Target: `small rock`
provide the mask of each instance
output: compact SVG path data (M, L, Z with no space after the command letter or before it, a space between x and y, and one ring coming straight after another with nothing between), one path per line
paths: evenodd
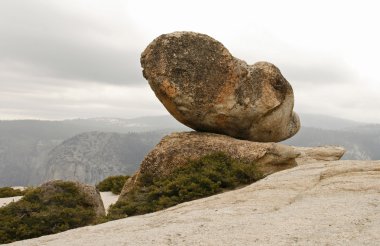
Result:
M345 151L346 150L342 147L336 146L321 146L317 147L294 147L296 151L300 152L301 154L300 156L296 158L296 161L298 165L300 165L312 163L322 161L333 161L340 160L343 155L344 155Z

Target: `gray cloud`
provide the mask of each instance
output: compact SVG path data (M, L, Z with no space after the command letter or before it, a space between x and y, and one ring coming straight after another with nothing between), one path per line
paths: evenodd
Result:
M0 1L0 64L16 64L21 63L24 67L30 67L30 71L24 71L32 74L36 70L45 76L101 82L126 85L139 83L143 82L139 61L140 53L133 49L139 37L130 26L126 25L113 29L99 25L100 20L77 14L64 13L59 7L46 1L6 1ZM120 43L125 42L125 46L117 46L109 41L115 36L119 35ZM114 33L118 31L124 33ZM124 40L124 36L129 38Z
M288 78L289 82L296 81L300 82L303 84L310 84L319 85L336 83L340 84L345 83L350 83L354 82L356 78L348 68L341 64L338 64L328 60L326 57L326 62L317 64L311 62L307 62L296 64L283 64L281 70L284 75Z
M46 77L44 81L34 81L31 77L27 83L27 78L20 77L9 82L1 84L0 97L0 119L30 118L49 119L83 118L100 117L112 117L127 118L145 115L153 115L162 114L166 112L147 85L143 86L124 86L101 83L93 83L78 81L72 81L60 80L61 84L56 81L50 84L51 79ZM15 82L20 86L15 86L11 84ZM65 86L60 85L65 83Z
M353 19L349 11L344 11L337 22L335 13L341 9L341 4L334 4L328 1L318 4L323 12L326 7L331 10L331 15L320 19L320 12L309 8L309 4L278 2L279 8L273 9L270 1L221 2L217 13L211 12L214 7L213 3L199 1L183 10L183 5L171 1L83 0L0 0L0 118L33 118L56 119L79 117L127 117L166 113L165 109L155 97L142 76L139 60L141 52L151 40L160 34L177 30L191 30L206 33L218 39L238 57L252 63L263 59L276 64L294 88L297 109L301 112L335 115L361 121L380 121L378 111L380 86L377 82L377 68L379 35L374 31L378 22L365 17L378 18L375 12ZM356 11L356 7L351 5L351 11ZM252 9L259 10L252 14Z

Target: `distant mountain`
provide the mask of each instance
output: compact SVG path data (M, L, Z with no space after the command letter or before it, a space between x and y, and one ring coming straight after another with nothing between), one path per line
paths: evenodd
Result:
M298 146L309 146L334 145L339 145L345 147L347 151L343 158L344 159L361 160L380 159L380 124L373 124L363 123L324 115L310 114L301 114L300 117L302 126L300 131L292 138L285 141L282 143Z
M131 119L109 118L103 118L81 119L66 120L62 122L64 125L72 127L81 128L91 129L92 131L115 132L119 132L123 133L128 132L141 132L158 130L171 129L188 130L189 128L180 123L170 115L164 115L162 116L158 116L142 117Z
M30 138L6 140L0 137L0 186L29 185L36 185L48 180L57 179L77 180L83 182L93 184L110 175L125 174L133 174L144 157L160 140L163 136L169 133L170 131L161 130L162 131L134 133L120 133L88 132L77 135L64 141L52 140L41 140Z
M355 121L348 120L330 116L317 114L300 114L301 126L317 128L331 130L340 130L347 129L364 125L369 124L367 123L363 123Z
M97 118L93 119L80 119L57 121L22 120L10 121L0 121L0 186L29 185L35 185L47 179L56 178L79 179L83 182L94 183L102 177L110 174L133 172L139 164L144 155L168 132L190 130L178 122L171 115L161 116L143 117L132 119ZM346 147L345 159L380 159L380 125L368 124L322 115L300 114L302 127L299 133L283 143L299 146L340 145Z
M58 121L22 120L0 121L0 186L27 185L36 185L42 180L45 174L44 169L45 163L52 160L51 151L65 140L66 140L84 132L97 131L106 132L129 133L139 133L153 131L163 131L167 132L176 131L180 131L188 129L173 118L168 115L166 116L144 117L133 119L114 119L108 118L86 119L81 119ZM139 152L129 153L131 159L139 157Z
M44 181L55 179L72 180L80 181L86 183L94 184L102 180L106 177L113 175L127 174L131 175L138 169L139 165L144 157L160 140L168 132L160 131L155 132L122 134L118 133L90 132L80 134L66 140L49 152L47 160L42 167L41 171L45 171Z
M302 127L300 131L293 137L283 142L283 143L297 146L310 146L333 145L337 145L345 147L347 151L343 158L343 159L360 160L376 160L380 159L380 125L374 125L370 126L361 126L345 130L329 130L306 127Z
M160 116L144 117L130 119L106 118L74 119L59 121L27 120L12 120L0 121L0 133L4 136L20 137L25 136L32 138L45 139L50 139L54 138L59 139L65 139L83 132L94 131L127 133L132 132L142 132L158 130L171 129L184 130L189 129L169 115Z

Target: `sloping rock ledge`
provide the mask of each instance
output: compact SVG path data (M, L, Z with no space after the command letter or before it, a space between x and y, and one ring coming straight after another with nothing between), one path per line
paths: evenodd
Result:
M223 152L232 158L255 164L257 169L264 175L268 175L278 171L288 169L297 165L295 159L302 154L294 147L276 143L263 143L240 140L227 136L219 134L192 131L190 132L178 132L172 133L164 137L146 156L142 162L139 169L125 184L120 194L119 201L124 200L133 188L140 185L140 180L141 174L149 174L155 177L163 178L171 175L173 171L187 164L189 160L199 159L203 156L218 152Z
M343 147L337 146L320 146L318 147L294 147L295 150L300 154L296 159L297 166L298 165L302 165L311 163L315 162L326 161L333 161L340 160L345 153L346 151Z
M14 243L13 245L27 245L31 246L52 245L193 245L376 245L380 240L379 230L380 226L380 161L329 161L303 165L273 174L258 182L241 189L194 201L189 202L155 213L123 219L95 226L85 227L39 238Z

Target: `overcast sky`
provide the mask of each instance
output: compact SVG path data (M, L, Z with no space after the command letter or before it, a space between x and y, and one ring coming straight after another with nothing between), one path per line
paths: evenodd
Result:
M234 56L253 64L258 61L268 61L276 64L293 87L295 94L295 110L302 113L324 114L366 122L380 123L380 82L378 76L380 49L380 16L375 1L251 1L193 0L189 1L167 0L111 0L0 0L0 119L55 119L105 117L129 118L139 116L167 114L166 110L155 97L142 75L139 62L140 54L151 41L160 34L183 30L205 33L222 42Z

